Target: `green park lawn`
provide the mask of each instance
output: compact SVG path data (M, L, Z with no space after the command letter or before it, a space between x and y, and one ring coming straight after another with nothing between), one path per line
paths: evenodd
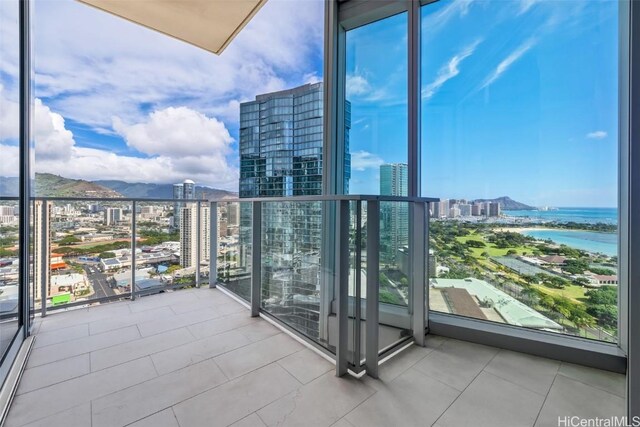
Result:
M562 289L549 288L549 287L542 285L531 285L535 288L540 291L549 295L558 296L563 296L573 300L579 303L583 303L586 299L585 293L586 289L582 287L575 285L569 285Z
M518 255L522 255L524 251L530 254L534 249L526 246L519 246L507 248L497 248L493 243L489 243L484 240L481 235L475 234L470 235L457 237L456 236L456 240L464 244L470 240L480 241L487 245L483 248L470 248L472 253L475 258L481 258L482 253L486 252L492 257L506 256L509 250L515 250Z

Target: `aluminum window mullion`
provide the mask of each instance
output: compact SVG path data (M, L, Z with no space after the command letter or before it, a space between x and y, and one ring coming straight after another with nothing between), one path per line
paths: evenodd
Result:
M627 250L626 259L620 264L627 276L627 301L620 301L622 326L626 326L627 368L627 414L630 420L640 416L640 265L637 261L640 257L640 104L628 101L640 99L640 3L633 1L629 2L621 2L621 23L628 26L627 30L628 38L622 39L624 43L629 42L621 57L628 53L629 63L623 68L623 72L628 72L628 80L622 80L621 89L626 90L621 101L626 103L621 110L628 114L624 123L628 125L628 134L622 133L622 148L626 148L621 157L621 163L625 162L628 169L626 179L620 183L624 185L621 195L628 198L627 205L620 208L626 208L627 222L620 225L620 233L626 232L627 245L620 248L621 252ZM628 152L628 159L623 158ZM625 132L624 126L621 131Z

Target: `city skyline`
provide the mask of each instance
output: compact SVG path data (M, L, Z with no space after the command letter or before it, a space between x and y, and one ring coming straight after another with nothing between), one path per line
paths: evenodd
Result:
M480 0L456 2L441 1L423 8L424 48L437 41L439 46L423 56L423 166L423 191L425 196L457 198L488 198L506 195L533 206L582 207L616 207L617 149L617 71L608 57L615 54L617 7L613 2L566 3L566 7L552 2L515 2L499 12ZM277 14L283 22L282 34L264 40L241 55L232 45L226 57L217 57L73 2L58 2L55 7L37 0L35 48L40 59L36 65L36 147L35 170L90 180L126 176L130 181L173 183L189 178L208 186L236 191L239 173L239 104L258 95L322 80L322 1L309 1L306 8L293 7L289 1L274 1L267 4L236 42L244 49L256 33L267 30L269 18ZM407 162L396 141L406 141L406 129L401 120L387 120L376 138L370 138L371 126L357 108L406 109L401 96L404 83L397 78L378 80L378 75L396 76L403 50L388 44L384 61L365 51L356 70L348 70L349 100L354 103L351 192L376 194L379 180L376 170L381 162ZM457 119L465 123L457 135L450 135L443 109L453 97L465 103ZM17 150L14 139L0 141L0 151L7 160L0 174L8 177ZM597 20L600 31L590 33L591 25L562 26L562 12L570 9L577 23ZM197 86L185 67L192 67L203 78L220 68L216 79L206 78L207 88ZM11 99L16 83L0 72L1 96ZM601 67L579 67L590 59L578 45L590 45L589 54L602 56ZM136 46L125 46L128 39L145 44L145 65L132 56ZM504 101L532 86L526 106ZM252 76L249 82L229 75L231 67L237 65ZM391 41L406 16L398 15L386 30ZM310 24L314 31L301 35L295 24L296 20ZM107 42L90 32L98 24L111 39ZM374 25L363 28L364 35L373 36L382 31ZM190 144L177 143L187 125ZM261 58L262 70L247 69L254 59ZM455 37L446 36L453 27L466 29ZM505 105L515 106L516 114L504 115ZM496 40L496 33L513 34L508 40ZM76 29L66 24L72 20L84 23ZM523 144L530 148L526 156L518 155ZM496 29L486 29L488 20L496 22ZM80 88L75 93L68 90L70 84ZM479 23L463 25L472 17ZM139 81L130 77L146 73ZM580 88L590 89L580 96Z

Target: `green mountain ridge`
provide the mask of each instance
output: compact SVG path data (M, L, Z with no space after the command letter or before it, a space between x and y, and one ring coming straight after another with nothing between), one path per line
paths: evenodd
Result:
M48 173L36 173L33 183L32 193L36 196L41 197L107 198L154 198L169 199L173 198L173 184L133 183L116 180L104 180L90 181L78 179L72 179ZM237 197L237 193L203 186L196 186L196 199L214 199L233 198ZM18 197L19 180L15 177L0 177L0 195L7 197Z

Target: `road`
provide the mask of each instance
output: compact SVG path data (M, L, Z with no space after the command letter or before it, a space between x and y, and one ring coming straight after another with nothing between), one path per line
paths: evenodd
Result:
M110 296L116 295L116 292L110 287L107 279L107 275L101 272L96 266L86 264L82 266L87 275L89 281L95 292L89 299L95 299Z

